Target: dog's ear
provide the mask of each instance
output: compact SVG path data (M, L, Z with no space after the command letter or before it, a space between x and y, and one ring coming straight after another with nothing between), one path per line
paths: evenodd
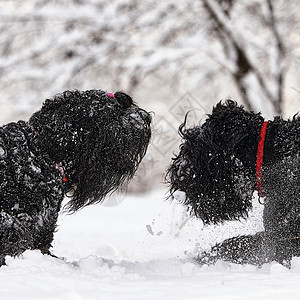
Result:
M126 94L122 92L117 92L116 91L115 96L116 99L123 109L126 109L133 105L134 105L133 99L129 96Z
M206 127L210 129L214 133L217 138L216 141L220 141L226 144L229 149L233 150L241 145L256 145L256 140L258 136L260 125L263 121L263 118L260 113L255 113L251 111L250 112L244 109L243 105L238 105L237 102L228 99L224 102L219 102L213 109L212 114L207 116L209 117L206 122Z
M241 129L242 130L237 131L234 135L229 136L229 139L227 141L228 147L233 150L246 138L249 136L248 132L245 131Z

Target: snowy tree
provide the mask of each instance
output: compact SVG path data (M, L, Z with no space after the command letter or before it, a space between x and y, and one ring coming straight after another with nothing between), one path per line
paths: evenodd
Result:
M0 66L1 88L7 98L23 99L37 103L52 94L68 88L88 88L92 86L107 86L111 88L121 87L131 93L151 74L168 71L174 85L183 80L182 76L190 75L191 80L199 90L211 83L207 79L212 81L226 73L232 77L246 105L250 108L275 114L282 112L282 106L285 76L291 60L299 59L295 50L299 48L299 39L294 41L298 9L297 1L287 0L283 1L259 0L249 1L219 0L187 1L177 2L169 0L158 3L153 1L119 0L106 1L86 0L58 1L31 0L23 1L1 1L1 23Z
M215 33L222 44L226 58L229 62L225 66L233 76L247 106L252 109L257 110L261 109L260 103L271 105L275 114L282 114L283 88L285 69L285 47L283 43L283 39L278 30L278 24L276 19L273 5L271 0L261 1L249 1L243 4L242 11L241 7L234 10L234 5L239 5L238 1L228 0L221 0L218 2L214 0L204 0L204 6L215 24ZM244 9L252 13L248 15L255 17L248 28L239 27L237 26L240 15ZM258 35L260 28L265 28L268 35L267 39Z

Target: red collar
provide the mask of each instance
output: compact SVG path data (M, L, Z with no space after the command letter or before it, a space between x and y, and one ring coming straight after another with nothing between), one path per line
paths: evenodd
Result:
M261 127L260 135L260 139L258 145L256 163L256 175L257 187L258 195L259 197L263 197L264 195L262 179L262 171L263 157L264 145L265 141L265 137L267 129L268 121L264 121Z

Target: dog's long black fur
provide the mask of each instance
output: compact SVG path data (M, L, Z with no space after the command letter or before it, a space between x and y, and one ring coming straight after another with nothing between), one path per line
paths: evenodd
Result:
M57 95L52 99L47 99L41 109L32 115L29 122L20 121L16 123L11 123L0 127L0 265L4 263L6 255L17 255L28 249L39 249L44 253L49 253L58 215L64 195L72 189L72 196L67 206L70 212L74 212L85 206L100 202L107 195L119 188L125 187L134 174L146 151L151 135L150 123L152 118L146 111L138 107L129 96L119 91L112 96L101 90L91 90L89 91L67 91ZM68 180L63 183L63 177Z
M249 112L232 100L228 100L217 104L202 126L197 126L193 128L186 128L185 121L181 126L179 131L183 140L179 154L175 156L167 173L171 194L178 190L186 193L184 204L188 206L192 214L202 219L205 224L213 223L217 224L229 220L236 220L248 217L248 212L252 207L253 193L256 189L256 157L261 127L264 120L260 113ZM209 253L201 253L197 259L201 263L213 263L219 259L239 263L249 263L259 265L272 261L277 261L288 266L293 256L300 256L300 181L299 177L300 163L300 119L297 115L291 120L285 120L276 116L273 121L269 120L265 140L263 162L263 186L265 193L264 214L263 218L265 231L252 235L234 237L214 246Z

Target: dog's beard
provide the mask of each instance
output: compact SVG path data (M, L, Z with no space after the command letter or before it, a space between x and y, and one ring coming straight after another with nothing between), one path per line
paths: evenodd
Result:
M88 140L84 143L84 147L78 155L78 164L72 167L75 171L71 179L76 185L73 196L67 206L72 212L85 206L96 203L101 202L106 195L111 193L118 189L125 189L128 183L134 175L140 163L146 152L150 137L150 129L147 123L143 121L139 114L145 112L136 110L132 113L132 117L121 118L122 126L110 124L112 127L89 134ZM98 134L97 140L93 137Z
M192 214L202 219L204 223L218 223L227 220L232 220L247 216L247 212L252 206L253 185L250 174L241 161L228 149L222 148L214 142L213 133L206 130L205 132L200 126L190 129L180 131L184 141L180 147L180 153L174 159L167 173L168 180L171 186L171 195L178 190L185 192L186 196L183 201L189 208Z

